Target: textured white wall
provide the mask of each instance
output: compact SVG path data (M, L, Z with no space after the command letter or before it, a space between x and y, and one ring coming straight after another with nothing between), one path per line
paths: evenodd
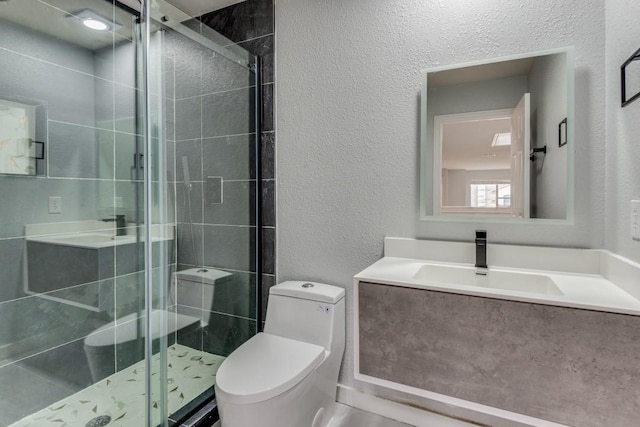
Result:
M406 0L402 2L383 0L278 0L276 6L277 135L278 280L302 278L343 286L347 289L348 325L347 347L341 382L353 385L351 313L353 275L381 257L384 236L415 237L471 241L477 228L488 228L489 241L580 247L603 247L605 133L604 0L531 1L483 0ZM423 68L572 45L576 48L576 183L576 223L572 226L419 222L419 106L420 72Z
M606 148L607 152L606 225L606 248L636 261L640 263L640 242L634 241L630 238L630 200L640 200L640 99L624 108L620 107L620 90L619 67L635 51L640 48L640 29L637 18L640 14L640 3L636 0L607 0L607 14L606 61L608 77L607 82L607 135Z

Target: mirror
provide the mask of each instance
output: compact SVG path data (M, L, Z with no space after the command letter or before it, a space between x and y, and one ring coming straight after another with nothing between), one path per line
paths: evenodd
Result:
M564 223L573 219L573 77L574 69L572 48L554 50L472 63L423 70L421 122L421 219L470 221L548 221Z

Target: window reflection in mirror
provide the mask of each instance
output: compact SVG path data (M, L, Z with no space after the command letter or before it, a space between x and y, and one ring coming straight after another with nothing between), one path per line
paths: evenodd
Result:
M459 66L444 67L424 71L422 94L422 159L421 188L422 218L459 219L466 217L479 218L535 220L568 220L572 214L573 199L572 184L573 144L559 145L559 126L568 117L572 118L573 70L571 48Z

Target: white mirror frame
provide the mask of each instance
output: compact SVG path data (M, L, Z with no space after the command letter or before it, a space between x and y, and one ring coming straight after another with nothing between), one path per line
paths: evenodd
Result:
M531 52L509 56L488 59L425 69L421 71L421 96L420 125L421 129L420 142L420 221L428 221L490 223L519 223L526 224L531 223L551 225L573 225L575 208L574 168L575 156L575 64L573 47L562 48ZM437 158L436 147L428 145L427 132L433 133L433 129L429 129L427 117L427 105L428 77L430 73L515 60L562 53L567 54L567 149L567 172L566 219L518 218L471 216L440 215L438 206L434 204L442 190L434 188L435 182L436 166L440 165L441 160ZM431 186L433 191L433 197L427 197L427 191ZM433 154L434 162L426 162L429 154ZM429 205L433 205L433 214L427 213Z

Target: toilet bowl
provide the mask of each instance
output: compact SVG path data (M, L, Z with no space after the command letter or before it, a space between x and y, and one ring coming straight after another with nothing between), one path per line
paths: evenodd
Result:
M257 334L237 349L223 362L216 375L215 391L222 427L326 427L333 418L338 376L345 345L345 314L344 289L324 284L298 281L287 281L271 288L264 332Z
M168 310L153 310L151 317L154 345L160 345L158 339L163 336L167 336L169 346L175 341L175 333L186 333L192 330L195 331L208 324L214 298L215 286L232 279L231 273L209 268L193 268L173 273L168 300ZM117 346L118 366L125 367L137 362L141 358L139 343L140 338L144 337L145 328L138 313L134 312L107 324L94 331L84 339L84 347L93 380L97 381L113 373L114 359L116 354L115 347Z

